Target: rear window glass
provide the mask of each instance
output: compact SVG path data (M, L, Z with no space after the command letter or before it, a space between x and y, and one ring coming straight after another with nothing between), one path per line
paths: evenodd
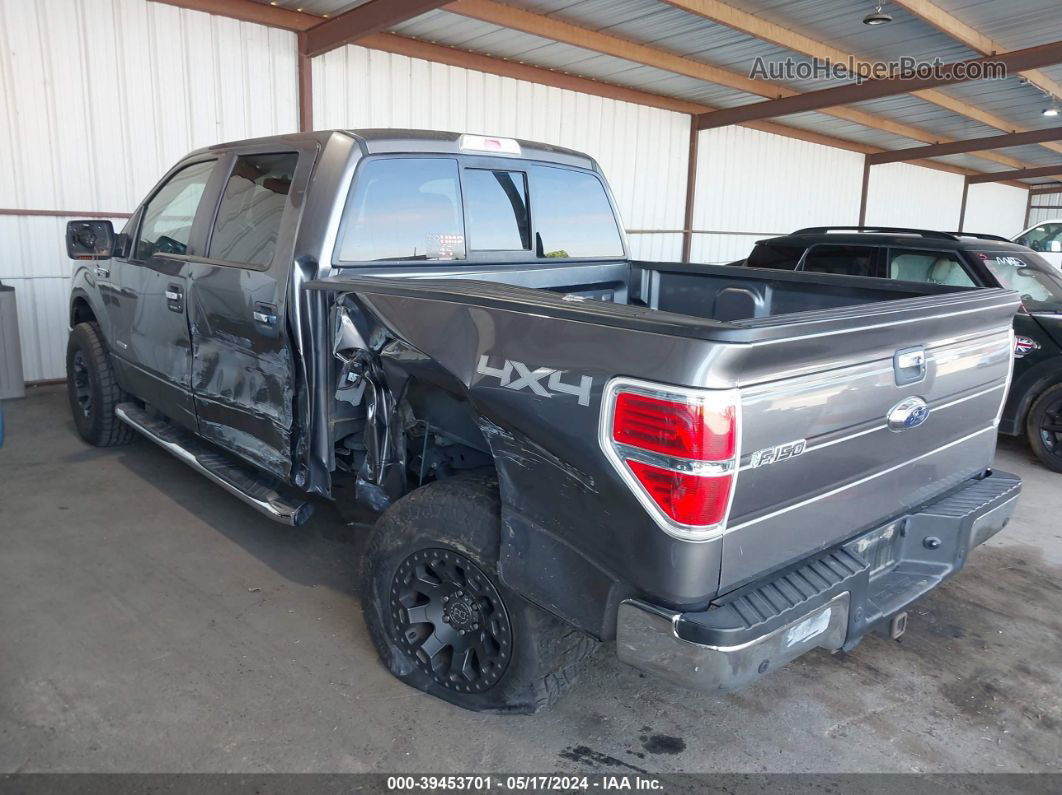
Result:
M468 216L469 247L476 250L527 250L531 248L526 179L524 172L500 170L466 169L464 185Z
M978 252L978 256L1003 288L1014 290L1021 295L1023 305L1029 311L1052 312L1062 312L1062 274L1038 255L1009 252Z
M272 261L294 171L298 161L297 153L245 155L237 157L221 201L210 243L209 257L241 264L265 266Z
M532 166L532 203L531 210L536 232L536 247L542 257L623 257L623 246L613 211L601 182L591 174L562 168Z
M809 250L804 262L803 270L809 272L862 276L873 276L873 256L876 249L864 246L836 245L816 245Z
M757 244L749 256L746 263L747 267L794 270L805 249L801 246L792 246L768 244Z
M457 260L465 258L465 241L457 163L453 158L421 158L368 159L357 170L353 193L346 208L338 255L340 260L350 262L385 260Z

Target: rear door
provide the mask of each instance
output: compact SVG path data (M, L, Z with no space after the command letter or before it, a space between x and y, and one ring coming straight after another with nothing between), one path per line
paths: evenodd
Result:
M290 296L294 243L302 198L317 150L274 148L232 152L223 160L224 186L210 229L205 255L191 260L188 304L193 355L191 378L200 435L263 469L285 479L291 475L294 389L294 367L287 317Z

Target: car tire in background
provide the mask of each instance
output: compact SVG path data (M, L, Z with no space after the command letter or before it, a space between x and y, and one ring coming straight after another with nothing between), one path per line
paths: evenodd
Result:
M1045 466L1057 472L1062 472L1062 384L1057 384L1045 390L1034 402L1027 416L1026 431L1029 442L1035 454Z
M362 602L364 614L376 649L393 675L411 686L467 709L498 713L533 713L550 706L568 690L580 669L599 644L594 639L564 623L506 588L497 575L501 521L497 482L493 475L467 475L436 481L406 495L386 511L374 527L364 557Z
M105 447L126 444L134 438L136 432L119 420L114 411L116 406L129 398L119 387L98 326L95 322L81 322L74 327L69 338L66 358L67 388L72 415L79 434L86 442L98 447Z

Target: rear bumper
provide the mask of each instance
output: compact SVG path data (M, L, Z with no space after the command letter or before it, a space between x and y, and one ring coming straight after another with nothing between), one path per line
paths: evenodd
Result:
M853 647L865 633L901 610L964 566L969 551L1003 529L1012 515L1022 486L1018 476L996 471L912 512L714 601L705 612L678 613L638 600L625 600L618 610L617 649L620 660L680 685L700 690L735 690L814 648L839 649Z

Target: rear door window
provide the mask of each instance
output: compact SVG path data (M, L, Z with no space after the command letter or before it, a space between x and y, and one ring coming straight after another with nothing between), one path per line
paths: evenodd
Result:
M795 269L805 249L803 246L794 246L770 244L757 244L749 256L746 263L747 267L791 270Z
M875 267L875 248L866 246L833 244L811 246L805 257L802 270L808 272L858 276L878 276Z
M242 155L237 157L223 194L209 245L209 257L233 263L264 267L272 262L294 171L298 161L298 153Z
M622 257L624 252L616 218L601 181L592 174L558 167L532 166L532 191L531 212L536 234L536 247L540 257Z
M466 257L462 204L457 161L449 158L399 157L366 160L357 170L353 191L346 208L338 255L339 261L358 262L389 260L460 260Z
M952 252L894 249L889 252L888 278L905 281L945 285L971 287L976 285L957 256Z
M531 249L526 173L519 171L476 169L466 169L464 173L464 188L468 219L469 247L475 250L500 250L517 251Z

